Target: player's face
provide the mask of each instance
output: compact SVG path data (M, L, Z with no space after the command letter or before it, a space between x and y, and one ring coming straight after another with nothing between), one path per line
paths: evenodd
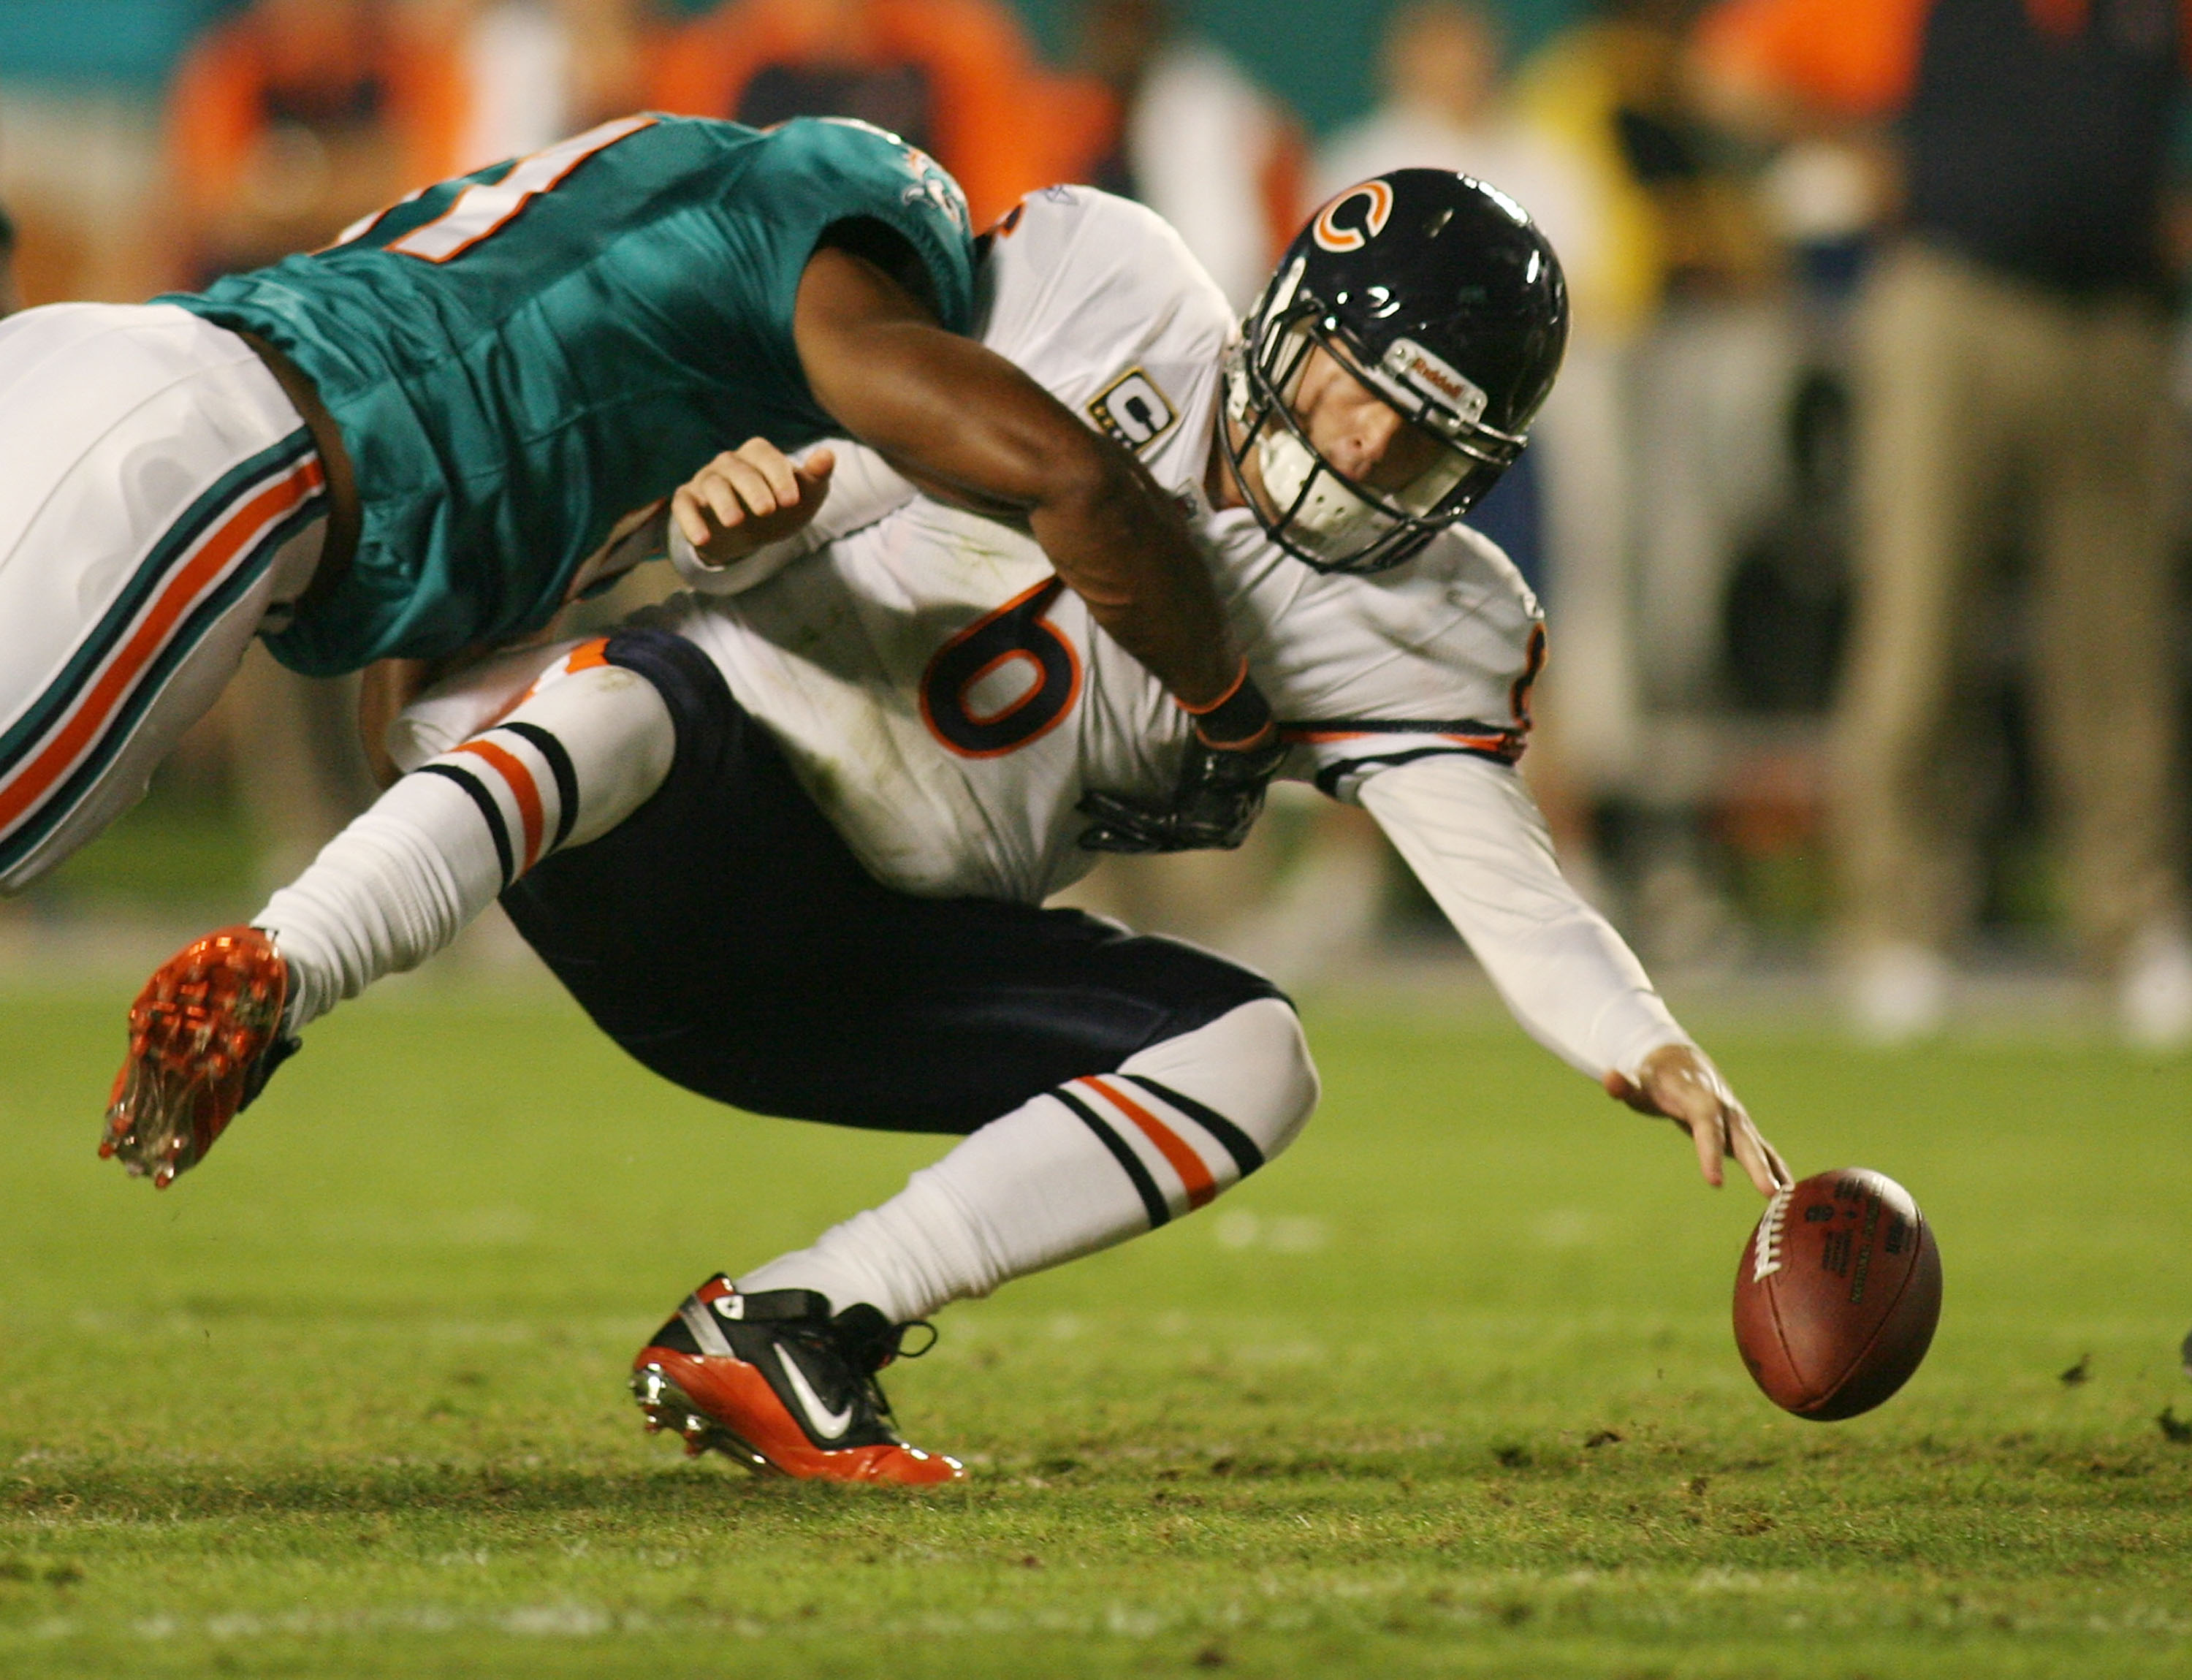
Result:
M1379 489L1400 491L1419 481L1447 451L1442 443L1408 421L1322 343L1310 349L1291 403L1316 451L1350 480Z
M1408 421L1331 351L1320 343L1307 351L1288 403L1311 444L1331 466L1359 484L1386 492L1401 492L1433 475L1452 452L1438 440ZM1259 453L1250 449L1241 462L1244 489L1267 502L1275 500L1265 483ZM1241 497L1229 494L1218 499L1238 506ZM1213 483L1218 456L1213 449Z

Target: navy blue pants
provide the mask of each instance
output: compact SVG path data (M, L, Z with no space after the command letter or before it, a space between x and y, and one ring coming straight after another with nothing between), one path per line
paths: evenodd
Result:
M1136 936L1084 913L978 900L915 899L870 877L799 786L766 729L739 706L713 663L689 642L658 630L614 637L607 657L656 685L676 723L676 761L661 790L608 837L547 859L502 896L511 921L597 1025L646 1066L688 1089L751 1111L883 1129L963 1134L1070 1078L1111 1071L1138 1050L1206 1024L1250 1001L1282 995L1264 978L1204 951L1162 937Z

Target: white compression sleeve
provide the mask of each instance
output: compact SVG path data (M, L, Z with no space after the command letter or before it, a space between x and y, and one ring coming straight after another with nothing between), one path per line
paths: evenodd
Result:
M980 1128L883 1205L836 1225L808 1249L783 1256L741 1277L741 1291L802 1288L822 1292L836 1309L865 1301L897 1323L924 1317L952 1300L984 1296L1005 1282L1116 1243L1206 1203L1287 1146L1315 1108L1318 1083L1297 1018L1283 1001L1266 998L1237 1007L1217 1020L1138 1052L1114 1073L1075 1080Z
M570 674L534 694L494 727L405 776L329 844L297 881L277 893L254 922L271 934L289 966L293 989L286 1026L293 1032L386 974L410 969L448 945L505 888L547 854L602 837L648 799L667 775L675 753L675 726L661 695L642 677L616 666L595 666Z
M1481 963L1510 1012L1538 1042L1595 1079L1613 1070L1631 1077L1651 1049L1688 1040L1622 938L1561 877L1542 814L1515 771L1474 757L1450 753L1384 769L1365 779L1359 796Z

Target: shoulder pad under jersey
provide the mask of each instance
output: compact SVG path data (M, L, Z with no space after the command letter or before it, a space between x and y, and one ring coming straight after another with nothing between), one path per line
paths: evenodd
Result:
M1224 296L1170 225L1144 205L1087 186L1053 186L1028 195L989 235L979 278L978 333L986 345L1013 360L1054 391L1081 366L1105 366L1145 350L1215 357L1234 325Z

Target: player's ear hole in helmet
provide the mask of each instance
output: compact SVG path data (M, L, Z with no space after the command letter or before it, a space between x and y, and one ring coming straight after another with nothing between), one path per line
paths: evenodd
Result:
M1407 168L1361 183L1331 199L1290 243L1228 357L1222 442L1250 509L1278 546L1319 570L1370 573L1401 563L1480 500L1517 457L1559 367L1568 333L1566 284L1554 249L1521 207L1487 184L1449 171ZM1321 350L1361 390L1396 413L1401 421L1370 469L1351 477L1312 439L1313 420L1301 412L1305 386L1328 386L1332 370L1316 363Z

